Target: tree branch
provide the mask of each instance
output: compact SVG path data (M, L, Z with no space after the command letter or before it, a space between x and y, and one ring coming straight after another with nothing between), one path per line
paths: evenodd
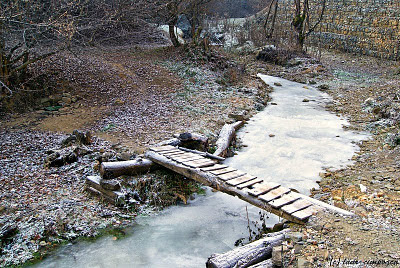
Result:
M0 82L1 86L7 90L9 94L10 95L14 94L13 93L11 89L4 83L0 80Z
M306 35L306 36L310 35L321 22L323 18L325 12L326 4L326 0L322 0L322 9L318 20L314 25L314 26L310 28Z

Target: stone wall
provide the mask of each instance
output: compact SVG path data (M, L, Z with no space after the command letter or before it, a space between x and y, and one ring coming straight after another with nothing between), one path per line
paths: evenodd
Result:
M327 0L327 4L323 21L319 26L314 33L309 36L307 43L316 46L320 45L326 48L332 48L340 50L390 59L396 60L400 60L400 0ZM281 0L279 10L278 18L288 27L293 17L292 13L293 0ZM312 3L319 0L311 0Z

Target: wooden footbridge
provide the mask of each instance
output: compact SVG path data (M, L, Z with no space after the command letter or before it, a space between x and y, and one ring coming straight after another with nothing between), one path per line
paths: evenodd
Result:
M167 145L167 146L152 147L146 154L146 157L156 163L203 184L225 193L239 197L239 198L288 220L302 224L308 220L313 214L326 209L334 211L346 215L353 215L352 213L301 194L284 187L277 183L269 182L262 178L258 178L247 173L225 165L216 163L216 161L198 154L186 151L176 147Z

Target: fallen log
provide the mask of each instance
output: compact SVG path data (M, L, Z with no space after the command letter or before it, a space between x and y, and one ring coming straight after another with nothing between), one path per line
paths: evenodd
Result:
M103 188L100 183L101 179L99 176L87 176L86 181L86 189L92 192L102 196L109 201L114 204L118 204L125 200L125 194L119 191L114 191L108 190Z
M178 147L179 149L184 151L193 153L201 155L201 156L209 158L218 160L219 161L224 161L225 159L225 158L217 156L214 155L207 152L197 151L199 150L193 150L182 147Z
M103 179L112 179L118 177L122 175L126 175L131 176L149 172L149 171L153 170L157 167L151 160L147 159L140 158L133 160L128 161L110 162L102 162L100 169L100 174Z
M215 254L210 257L207 261L206 266L208 268L227 268L236 267L234 268L247 267L257 264L271 258L273 248L277 246L281 245L285 238L285 233L289 231L288 229L276 233L251 243L247 245L236 248L228 252L221 254Z
M219 136L219 137L216 143L217 148L213 155L225 157L228 149L232 140L235 136L237 130L244 125L244 121L238 121L238 122L231 124L225 124L221 130Z

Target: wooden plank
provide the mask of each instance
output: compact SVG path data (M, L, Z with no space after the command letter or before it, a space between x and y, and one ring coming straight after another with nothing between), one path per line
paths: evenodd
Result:
M175 155L178 154L183 155L186 153L184 152L179 150L176 150L172 151L168 151L164 153L165 152L161 152L159 153L165 156Z
M178 147L179 149L184 151L193 153L198 154L205 157L213 159L220 161L224 161L225 159L225 158L213 155L207 152L200 151L196 150L193 150L182 147Z
M214 175L220 175L231 172L238 170L231 167L228 167L227 168L211 171L209 172L212 173Z
M314 214L318 212L317 208L314 206L310 206L306 208L298 211L292 214L292 216L299 220L303 221L307 219L313 215Z
M241 190L242 189L249 187L257 183L263 182L263 179L259 178L255 178L257 179L254 179L250 181L244 183L236 186L237 188Z
M221 164L216 164L216 165L208 167L202 168L200 169L205 172L212 171L225 168L228 166Z
M174 158L178 158L183 160L184 159L198 158L199 159L207 159L199 155L175 155L171 157ZM208 160L210 160L209 158Z
M292 203L297 200L301 198L297 196L292 194L293 193L289 193L287 194L286 194L277 199L273 200L267 203L269 204L275 208L279 208L285 205Z
M216 164L212 161L206 161L202 160L198 161L199 160L192 160L194 161L182 162L182 164L183 164L190 167L197 168L205 167L210 166Z
M260 184L257 184L253 186L254 188L248 191L249 193L250 194L254 196L258 196L279 187L280 186L278 183L268 182L264 182Z
M286 188L281 186L282 187L275 188L277 189L272 190L265 194L258 197L262 200L268 202L272 200L276 199L285 194L290 192L290 189Z
M184 152L182 151L176 147L173 147L173 148L166 150L159 151L158 153L162 154L166 154L172 152Z
M192 154L184 153L186 154L178 155L177 156L183 159L186 158L200 157L202 159L207 159L203 157L200 155Z
M171 159L177 162L181 163L197 160L202 160L205 158L200 157L202 158L196 157L186 158L172 157Z
M203 158L202 159L196 160L186 160L188 159L182 160L183 165L184 164L189 163L190 161L190 163L194 162L199 163L208 163L215 164L215 162L209 159Z
M312 205L312 203L308 201L303 199L299 199L293 203L282 207L281 210L289 214L291 214L295 212L310 206Z
M240 171L236 170L238 171L234 171L227 173L223 173L225 174L218 175L219 178L225 181L229 180L242 176L246 174L245 172Z
M169 145L165 145L167 146L150 147L149 149L152 151L159 152L166 151L174 149L176 149L176 147Z
M247 174L245 175L244 175L240 177L227 181L227 184L235 186L252 180L256 178L257 177Z

